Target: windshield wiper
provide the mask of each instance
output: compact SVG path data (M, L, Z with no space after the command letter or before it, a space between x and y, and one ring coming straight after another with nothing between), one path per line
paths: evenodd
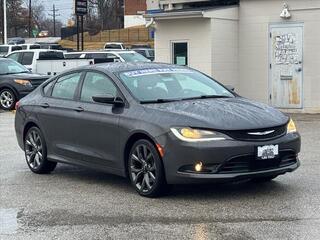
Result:
M158 99L154 100L146 100L140 101L141 104L145 104L156 103L165 103L170 102L179 101L182 99Z
M199 99L203 99L218 98L231 98L231 96L221 95L201 95L201 96L186 98L181 99L184 100L190 100Z

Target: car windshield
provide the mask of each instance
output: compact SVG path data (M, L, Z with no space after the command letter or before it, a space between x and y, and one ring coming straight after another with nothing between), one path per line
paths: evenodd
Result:
M120 56L121 57L126 61L124 62L147 62L151 61L149 60L140 54L139 54L135 52L127 52L123 53L118 53Z
M8 53L9 49L9 47L7 46L0 46L0 55L6 55Z
M135 97L142 103L147 103L185 100L189 99L214 98L229 98L234 96L231 92L212 79L197 71L185 68L160 68L158 69L148 69L123 72L119 74L121 80Z
M0 60L0 75L6 75L11 74L24 73L29 72L27 68L22 65L18 63L13 60L7 59L4 59Z

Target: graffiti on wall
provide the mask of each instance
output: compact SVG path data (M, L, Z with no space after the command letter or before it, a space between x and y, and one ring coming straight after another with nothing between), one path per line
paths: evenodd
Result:
M298 62L298 57L297 42L296 35L293 33L289 33L287 34L279 35L275 36L275 57L275 63L279 65L286 64L284 65L294 64Z

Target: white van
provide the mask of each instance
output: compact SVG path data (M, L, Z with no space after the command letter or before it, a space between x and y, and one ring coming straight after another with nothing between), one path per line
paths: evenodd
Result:
M65 53L65 58L70 59L94 59L95 63L108 62L149 62L151 61L140 54L134 51L130 51L126 50L122 51L121 50L119 51L95 51L79 52L75 52Z
M119 42L108 42L104 45L104 49L107 50L124 50L126 49L123 43Z
M26 67L34 73L50 75L55 75L63 71L77 67L86 65L93 64L93 59L77 59L71 60L65 59L63 51L54 50L38 49L34 49L32 50L22 50L13 52L6 57L12 59L13 59Z

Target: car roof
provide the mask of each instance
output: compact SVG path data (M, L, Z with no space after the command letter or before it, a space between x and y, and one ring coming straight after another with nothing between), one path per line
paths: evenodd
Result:
M22 52L60 52L64 53L62 52L64 51L60 50L44 49L28 49L30 50L24 49L26 50L17 50L11 53Z
M129 71L146 69L177 68L186 68L188 67L176 65L164 63L144 62L118 62L116 63L102 63L93 65L89 65L84 67L83 66L78 68L80 70L86 69L107 71L113 73L121 72L125 71Z

